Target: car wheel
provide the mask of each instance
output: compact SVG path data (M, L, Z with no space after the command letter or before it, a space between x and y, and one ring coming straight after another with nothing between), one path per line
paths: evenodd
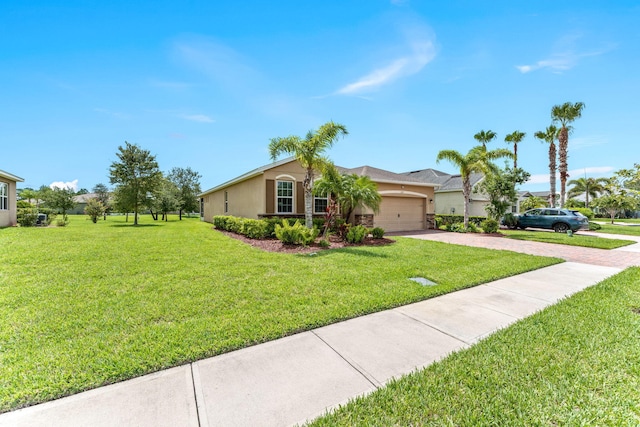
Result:
M558 223L553 226L554 231L558 233L566 233L569 228L567 224L563 223Z

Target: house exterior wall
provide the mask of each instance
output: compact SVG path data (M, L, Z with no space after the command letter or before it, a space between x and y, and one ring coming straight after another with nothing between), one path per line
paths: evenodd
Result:
M435 214L448 215L454 214L459 215L463 215L464 211L464 199L461 191L454 191L450 192L435 193ZM487 204L487 202L482 200L475 200L472 196L472 200L469 206L469 216L481 216L486 217L487 215L484 208ZM455 208L455 212L451 211Z
M229 215L256 219L260 217L278 215L275 208L276 204L275 182L280 180L293 182L293 213L287 215L304 215L304 195L301 186L305 175L305 171L296 160L267 170L256 176L203 195L203 220L207 222L213 222L213 216L220 215ZM224 211L226 191L228 199L228 211Z
M0 209L0 227L16 226L17 222L17 216L16 204L17 200L16 187L16 182L0 177L0 182L8 184L8 209L4 210Z
M426 213L431 214L435 213L434 188L430 187L407 185L384 183L377 183L378 191L384 200L384 197L417 197L426 199ZM374 213L369 209L356 209L355 214L369 214Z

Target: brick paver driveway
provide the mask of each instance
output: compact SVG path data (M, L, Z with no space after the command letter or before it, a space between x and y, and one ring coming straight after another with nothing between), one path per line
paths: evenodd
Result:
M623 248L616 250L606 250L563 245L546 243L516 240L503 237L473 233L464 233L446 232L438 230L425 230L425 231L405 233L393 233L397 235L426 240L438 241L448 243L502 250L507 250L535 255L558 257L569 261L595 265L623 268L634 266L640 266L640 253L632 250ZM620 239L627 239L628 236L615 236ZM636 240L631 237L627 240Z

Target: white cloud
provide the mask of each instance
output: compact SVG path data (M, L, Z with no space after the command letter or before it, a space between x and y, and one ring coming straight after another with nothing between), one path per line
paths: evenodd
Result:
M570 138L569 142L570 146L570 149L574 149L579 150L583 148L601 145L608 144L608 140L605 136L597 135L588 137Z
M206 115L202 114L197 114L193 115L181 115L182 118L188 120L203 123L214 123L215 121L214 119Z
M584 176L596 178L601 177L607 177L611 176L615 169L610 166L597 166L593 167L588 167L580 169L568 170L569 179L579 178ZM549 184L549 174L532 174L529 180L526 184ZM556 176L556 185L559 192L560 180L559 173Z
M56 188L63 189L70 189L74 191L78 191L78 179L68 182L64 182L60 181L56 182L53 182L48 186L52 189Z
M426 27L418 27L412 29L411 34L407 34L408 43L400 49L405 49L409 48L409 52L399 57L390 60L387 65L379 67L361 77L355 81L344 86L336 91L335 94L348 95L357 95L363 92L371 91L396 80L400 78L415 74L422 70L425 66L435 58L436 54L436 49L428 30Z
M576 66L581 59L588 57L598 56L606 53L612 50L614 46L605 47L594 51L578 52L575 46L582 37L582 35L573 33L561 38L556 42L551 55L547 58L537 61L532 64L518 65L514 66L523 74L542 69L548 69L555 73L559 74Z

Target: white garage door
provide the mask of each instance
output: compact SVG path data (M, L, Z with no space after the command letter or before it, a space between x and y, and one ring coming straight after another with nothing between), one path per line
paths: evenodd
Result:
M396 197L383 197L380 207L380 213L374 216L374 225L383 228L386 232L420 230L425 228L425 203L426 199L420 198Z

